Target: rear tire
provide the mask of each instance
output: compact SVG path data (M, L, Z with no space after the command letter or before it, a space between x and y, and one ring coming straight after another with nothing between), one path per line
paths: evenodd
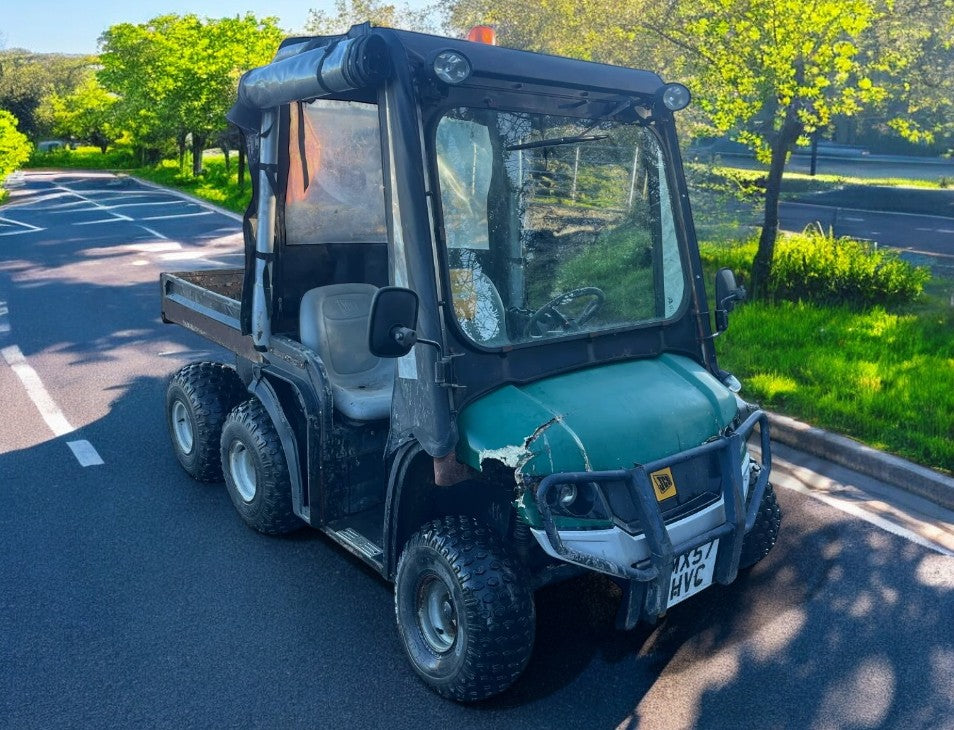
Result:
M228 493L241 518L252 528L265 534L274 535L286 534L303 527L302 521L294 514L290 479L284 452L278 435L266 410L257 399L250 399L236 406L229 414L222 429L220 456Z
M185 366L175 373L169 381L166 394L166 419L174 452L182 467L196 480L204 482L222 481L222 474L219 453L219 442L223 424L230 410L247 395L246 388L233 368L217 362L195 362Z
M782 516L772 484L766 486L753 529L744 537L739 566L740 570L753 566L769 554L772 548L776 544Z
M478 701L500 693L510 687L527 665L533 648L535 629L534 603L528 580L494 532L470 517L445 517L427 524L407 541L399 563L395 583L395 606L398 629L411 664L424 681L439 694L458 701Z

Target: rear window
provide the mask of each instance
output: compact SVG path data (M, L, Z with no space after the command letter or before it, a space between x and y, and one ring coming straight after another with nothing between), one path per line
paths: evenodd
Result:
M386 243L385 206L378 112L374 104L329 100L291 105L289 136L289 169L285 203L285 235L287 244L356 243Z

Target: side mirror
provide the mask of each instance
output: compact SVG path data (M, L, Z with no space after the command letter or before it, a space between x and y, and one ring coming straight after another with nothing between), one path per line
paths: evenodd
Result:
M728 328L728 314L734 309L736 302L744 301L746 297L746 292L744 288L737 284L733 271L728 268L721 268L716 275L715 290L716 294L715 315L717 332L721 333Z
M383 287L376 292L371 304L368 328L368 342L371 353L377 357L388 358L402 357L409 352L417 341L415 329L417 322L419 302L417 294L412 290L399 287Z

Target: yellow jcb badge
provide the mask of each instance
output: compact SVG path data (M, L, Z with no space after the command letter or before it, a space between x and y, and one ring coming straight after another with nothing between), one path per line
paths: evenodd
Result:
M656 498L660 502L675 496L677 494L675 482L670 468L666 468L650 474Z

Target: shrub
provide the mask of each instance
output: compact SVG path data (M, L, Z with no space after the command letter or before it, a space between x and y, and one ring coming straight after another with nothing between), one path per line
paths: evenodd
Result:
M29 159L32 146L26 136L17 130L17 118L10 112L0 109L0 183L9 175L16 170Z
M802 301L823 304L842 304L862 308L878 305L890 306L910 302L918 298L931 275L926 268L914 266L904 261L892 250L877 248L874 244L845 238L837 238L818 230L809 229L805 233L785 236L778 240L769 287L770 297L777 301ZM750 270L757 247L757 238L748 241L725 244L702 244L702 260L713 268L728 266L737 272Z
M914 266L902 260L895 251L877 248L874 244L845 238L836 238L832 235L812 230L780 240L776 253L769 288L771 296L776 300L805 301L827 304L844 304L860 307L869 307L877 304L889 306L910 302L918 298L930 276L927 269Z
M61 148L44 152L35 151L29 160L29 166L36 167L109 170L120 169L132 169L138 166L134 153L129 148L113 147L109 148L105 154L95 147L79 147L75 149Z

